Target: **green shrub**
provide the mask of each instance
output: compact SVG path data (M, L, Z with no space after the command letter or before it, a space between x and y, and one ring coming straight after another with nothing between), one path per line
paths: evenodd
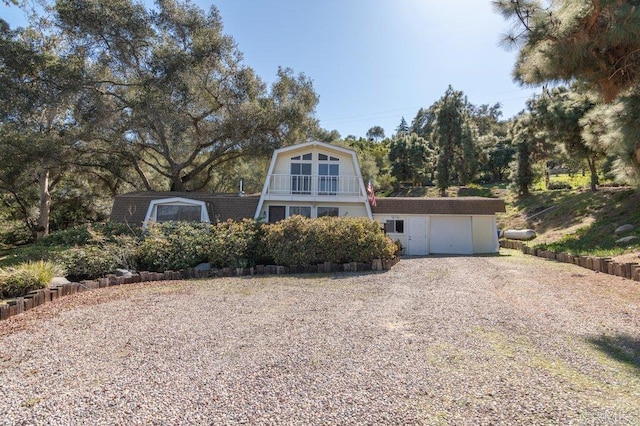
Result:
M568 190L572 189L571 184L567 182L563 181L552 181L547 185L547 189L550 190Z
M10 298L25 296L30 291L46 287L56 275L60 275L64 273L60 266L52 262L44 261L30 262L22 263L12 267L6 268L0 271L0 291L3 297Z
M264 240L266 248L277 264L288 266L293 265L305 265L326 262L343 263L355 261L368 263L377 258L389 259L393 257L396 250L395 244L386 236L377 223L365 218L331 218L307 219L300 216L294 216L274 224L266 225Z
M245 267L251 264L255 264L256 259L260 257L259 242L261 225L254 220L246 219L240 222L229 221L217 224L212 230L213 234L208 245L208 260L214 267Z
M107 243L99 245L87 245L80 247L77 246L68 248L52 250L46 255L55 262L63 266L67 272L67 278L72 281L78 281L86 279L95 279L106 275L113 272L116 268L122 268L131 269L135 267L135 261L134 257L136 244L136 240L131 237L121 237L118 243Z
M135 258L139 269L160 272L168 270L178 270L193 267L208 260L208 256L211 251L210 247L214 234L213 225L207 224L184 222L166 222L166 223L150 225L145 234L144 239L137 247L135 251Z
M46 247L57 246L67 246L65 247L92 245L99 245L105 243L117 243L121 237L138 237L142 235L142 228L133 228L124 223L109 223L99 224L89 224L81 225L58 231L53 232L40 240L38 244Z

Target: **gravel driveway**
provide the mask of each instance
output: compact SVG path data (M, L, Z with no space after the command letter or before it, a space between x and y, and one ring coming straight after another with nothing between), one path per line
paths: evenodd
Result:
M526 424L636 424L640 416L640 283L503 250L502 256L405 259L385 273L255 277L139 284L102 289L61 299L0 323L0 424L125 424Z

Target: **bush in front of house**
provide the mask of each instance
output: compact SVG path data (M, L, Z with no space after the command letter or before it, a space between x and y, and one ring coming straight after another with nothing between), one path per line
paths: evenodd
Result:
M46 287L54 277L64 274L63 270L58 264L48 261L38 261L34 262L27 262L1 269L0 272L0 296L8 298L22 297L31 291Z
M239 222L229 220L218 224L212 228L213 235L208 245L208 260L212 266L219 268L226 267L246 267L253 264L261 256L259 247L259 243L261 234L261 225L254 220L246 219Z
M147 228L142 241L138 244L135 250L135 259L138 269L152 271L180 270L195 266L208 260L208 256L211 250L210 246L214 236L214 226L209 224L186 222L167 222L159 224L152 224Z
M377 223L365 218L341 218L329 217L317 219L309 219L299 216L294 216L277 223L266 226L264 238L265 249L277 264L285 266L298 265L309 265L325 262L341 263L352 262L361 262L368 263L377 258L386 259L392 259L397 248L392 240L386 236Z
M56 263L62 265L67 272L67 278L72 281L78 281L86 279L93 279L104 276L120 268L130 269L135 267L135 261L134 256L136 243L134 239L122 237L118 243L79 246L53 251L47 256Z
M37 244L48 247L57 246L65 246L69 247L74 246L97 245L108 243L115 243L119 242L121 238L131 237L138 238L142 236L143 230L138 227L133 227L125 223L110 222L106 223L84 224L53 232L41 239Z

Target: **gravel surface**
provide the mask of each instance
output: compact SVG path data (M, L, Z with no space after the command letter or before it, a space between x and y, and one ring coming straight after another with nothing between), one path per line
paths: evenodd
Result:
M96 290L67 297L0 323L0 424L77 425L270 424L570 424L636 424L640 418L640 283L503 250L501 256L405 259L386 273L279 276L138 284Z

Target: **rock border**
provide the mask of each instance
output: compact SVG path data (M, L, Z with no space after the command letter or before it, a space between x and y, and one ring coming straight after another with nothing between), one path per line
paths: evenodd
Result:
M397 257L389 260L376 259L371 263L352 262L343 264L339 264L328 262L316 265L300 265L287 267L276 265L259 265L249 268L228 268L201 270L193 268L177 271L154 272L142 271L125 276L118 276L111 274L96 280L87 280L62 284L33 291L22 297L9 300L4 304L0 305L0 320L4 320L27 311L41 305L68 295L106 287L143 282L208 278L242 276L307 273L321 273L383 271L388 270L401 260Z
M636 281L640 281L640 265L636 262L628 262L624 263L616 262L610 257L581 256L577 256L564 252L557 252L530 247L521 241L501 240L500 247L511 249L520 250L525 254L531 255L560 262L574 264L581 267L595 271Z

